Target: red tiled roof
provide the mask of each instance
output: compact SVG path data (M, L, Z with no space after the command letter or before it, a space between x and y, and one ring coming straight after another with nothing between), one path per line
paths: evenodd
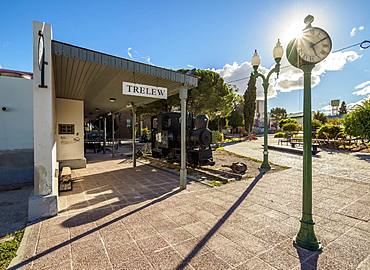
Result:
M34 74L30 72L18 71L14 70L0 69L0 76L17 77L19 78L32 79L33 75Z

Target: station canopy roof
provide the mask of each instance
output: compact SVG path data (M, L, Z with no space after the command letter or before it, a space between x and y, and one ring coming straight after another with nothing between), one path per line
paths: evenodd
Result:
M110 112L115 112L123 110L132 102L138 106L150 103L159 99L146 97L128 96L122 94L122 82L128 82L154 86L159 87L166 87L168 96L178 94L182 87L192 88L197 86L198 82L198 78L194 76L159 67L138 62L76 46L53 40L52 47L53 68L56 97L79 100L83 100L85 105L85 117L92 119L98 116ZM112 98L116 99L114 103L109 100Z

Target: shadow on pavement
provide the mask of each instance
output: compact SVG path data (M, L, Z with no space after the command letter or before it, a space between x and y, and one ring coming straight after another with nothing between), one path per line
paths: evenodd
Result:
M312 251L301 248L298 246L294 245L298 254L301 266L301 270L316 270L317 268L317 264L319 256L322 253L317 251Z
M260 172L242 194L219 220L211 229L197 244L193 249L183 260L177 267L176 270L184 269L197 254L204 247L208 241L218 230L223 224L233 213L245 199L255 186L262 177L263 177L264 173Z
M46 250L25 260L20 263L15 265L7 270L13 270L18 269L25 266L42 257L50 253L54 252L63 247L91 234L100 230L131 215L144 209L153 205L169 198L180 192L182 190L178 189L154 200L144 205L125 214L111 220L92 229L78 235L60 244Z

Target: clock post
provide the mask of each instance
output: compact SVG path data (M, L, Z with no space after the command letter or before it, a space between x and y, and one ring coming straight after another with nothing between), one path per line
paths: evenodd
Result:
M304 87L303 130L304 135L303 136L303 196L301 225L298 233L294 240L294 243L299 246L306 249L315 251L323 249L315 234L314 229L314 224L312 214L312 123L311 100L311 72L315 65L303 65L302 69L304 73Z
M304 87L303 130L304 134L303 143L303 189L302 212L301 224L300 229L297 235L294 239L294 244L300 247L313 251L320 251L322 247L315 234L314 229L314 224L312 214L312 122L311 99L311 73L315 65L327 57L331 50L331 40L328 34L320 28L312 27L311 24L314 20L313 16L309 15L304 20L306 26L303 32L303 36L292 40L287 47L287 57L289 62L294 66L302 70L304 74Z

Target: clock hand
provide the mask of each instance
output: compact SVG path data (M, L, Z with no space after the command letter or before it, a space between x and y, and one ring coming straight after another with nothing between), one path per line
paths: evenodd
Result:
M319 43L328 38L329 37L325 37L323 38L317 42L312 44L311 47L312 48Z

